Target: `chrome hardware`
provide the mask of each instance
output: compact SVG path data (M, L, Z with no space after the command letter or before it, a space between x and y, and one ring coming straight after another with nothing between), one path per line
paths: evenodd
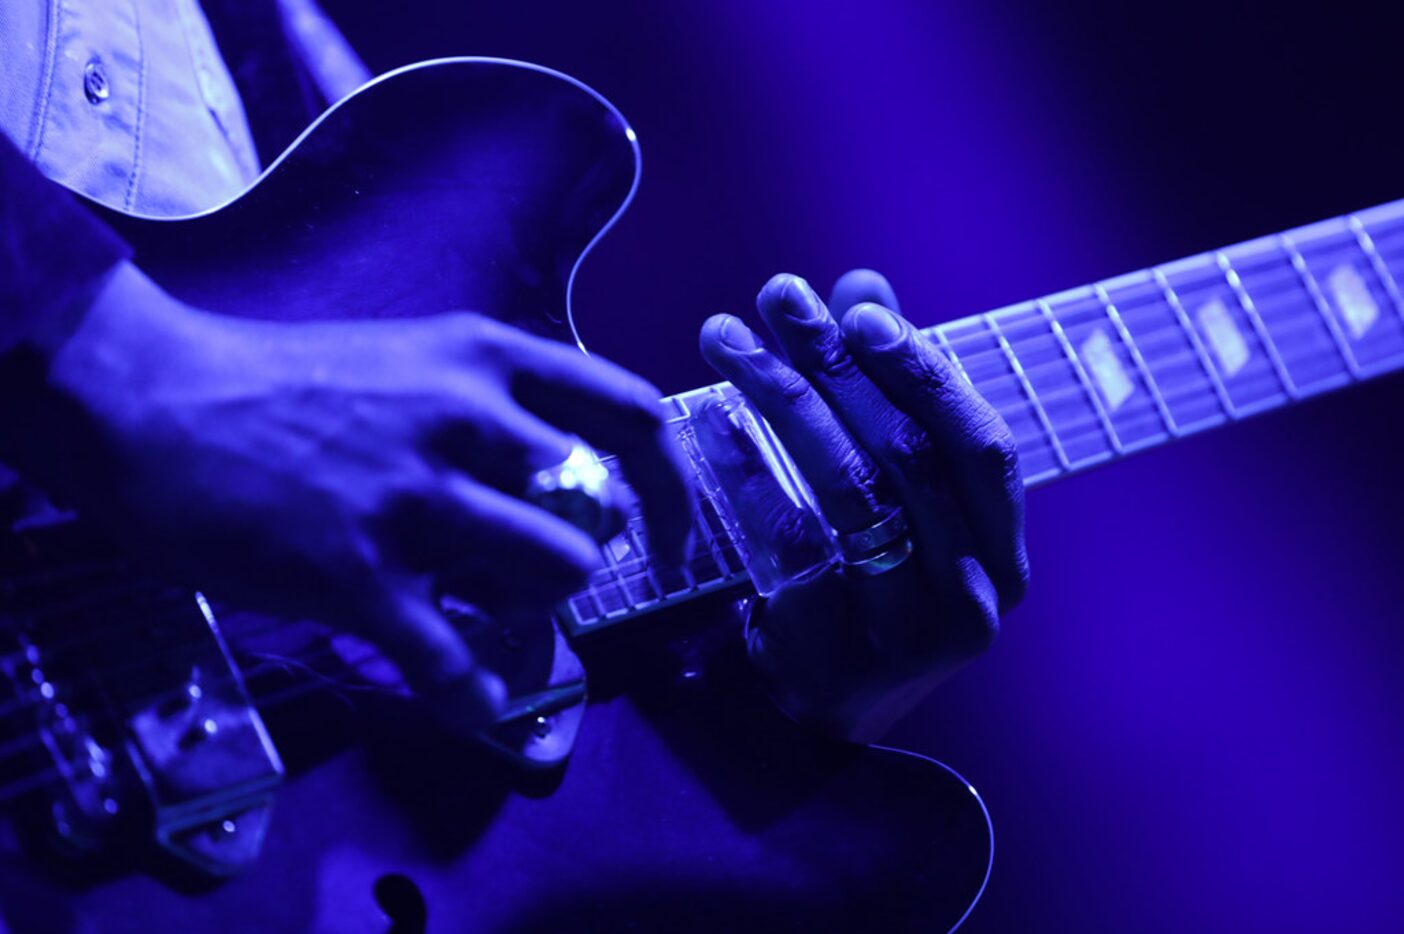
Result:
M4 665L4 674L18 695L28 698L39 738L58 775L57 787L50 800L50 811L55 838L63 847L79 853L90 853L101 849L112 838L123 810L121 804L125 791L111 750L97 739L72 713L55 686L44 673L42 650L25 635L20 635L20 660Z
M223 642L210 607L197 594L189 611L172 622L170 637L155 645L128 645L113 657L89 658L71 646L50 657L39 638L44 632L20 616L14 628L17 650L0 657L0 677L27 707L53 776L48 808L55 837L64 848L79 853L97 853L115 844L119 835L148 831L162 848L208 876L225 876L237 872L256 858L267 826L272 790L282 778L282 765Z
M127 753L146 791L154 812L154 832L158 843L184 861L213 876L235 874L257 857L268 821L272 790L282 779L283 767L226 648L211 608L200 594L194 595L209 636L191 656L186 679L172 687L179 704L151 702L129 713Z
M591 535L601 543L620 532L622 517L608 469L594 450L582 442L576 441L567 458L559 464L538 471L529 479L523 495L526 500L554 514Z

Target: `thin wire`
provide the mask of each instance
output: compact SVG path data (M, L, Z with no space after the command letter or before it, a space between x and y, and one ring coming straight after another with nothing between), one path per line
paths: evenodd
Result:
M1002 372L971 380L981 392L991 396L996 389L1016 388L1021 412L1033 405L1031 380L1026 387L1006 355L1039 344L1058 345L1055 333L1032 328L1023 337L1008 332L1026 322L1007 323L1003 330L1008 349L1002 345L987 320L982 331L952 338L949 330L981 321L976 317L928 329L940 333L964 370L999 357ZM386 690L375 686L349 685L319 673L313 666L341 653L331 644L299 657L262 657L261 665L216 680L217 686L236 682L242 677L246 684L292 663L317 680L294 685L257 698L264 710L321 690ZM1143 378L1148 378L1150 359L1163 366L1189 361L1208 370L1209 362L1202 351L1183 347L1184 326L1177 322L1158 326L1135 338L1143 354L1152 342L1175 334L1175 352L1148 358L1139 369ZM46 767L0 787L0 803L63 779L58 767ZM1319 322L1325 312L1308 302L1306 312L1279 316L1276 341ZM0 769L43 743L37 732L0 744ZM1067 440L1102 431L1101 419L1095 416L1075 419L1056 426L1059 436ZM194 647L204 640L190 640L127 663L107 674L128 671ZM1038 396L1046 403L1072 396L1084 398L1088 391L1079 380L1068 380L1066 385ZM382 660L378 652L369 650L356 660L340 656L348 674L358 674ZM37 689L19 694L0 709L0 718L7 718L35 703ZM1183 382L1161 395L1167 400L1203 394L1204 388ZM1043 369L1070 365L1060 353L1042 363L1023 366L1025 376ZM45 616L77 613L94 598L87 593L88 601L68 602L62 608L46 610ZM140 703L151 704L182 695L185 684L143 699ZM247 639L281 626L281 621L269 620L238 635ZM626 571L621 563L616 569L618 585L632 573L647 573L647 560L638 556L639 572ZM1041 444L1049 443L1044 434L1026 434L1015 441L1023 447L1035 439ZM90 725L96 713L90 709L69 713L76 720ZM162 591L152 598L160 603L178 603L170 591ZM1259 335L1268 352L1276 352L1265 327ZM23 649L9 656L0 656L0 664L24 658ZM1161 421L1168 431L1164 416L1151 419L1152 410L1139 418ZM113 629L104 629L97 642L108 641ZM84 639L75 639L60 645L67 651ZM1028 324L1035 325L1043 319L1031 315ZM1297 358L1323 355L1314 350ZM55 648L45 650L52 656Z
M1094 415L1057 423L1058 435L1068 441L1079 439L1085 435L1102 433L1101 419ZM135 670L176 654L188 651L202 640L197 639L171 644L160 652L132 660L108 673L110 674ZM1022 383L1014 373L1003 373L996 376L976 380L977 388L987 389L993 383L1007 383L1020 391L1021 410L1033 404L1025 397ZM1069 380L1065 386L1041 396L1045 404L1069 397L1084 398L1087 392L1080 381ZM1202 363L1198 354L1177 340L1178 350L1155 359L1163 365L1185 362ZM639 563L638 569L630 570L622 563L617 570L618 577L601 583L624 587L630 574L647 573L647 560L641 556L629 560ZM1168 401L1203 393L1203 388L1187 383L1180 383L1164 394ZM0 719L23 711L34 698L21 696L0 707ZM1051 331L1010 340L1011 347L1026 347L1035 342L1052 342L1056 339ZM280 621L270 619L242 634L245 639L267 633L284 624ZM1029 449L1033 443L1046 444L1048 440L1040 433L1016 434L1016 445ZM163 591L153 598L163 603L170 601L171 605L166 611L178 611L184 603L168 591ZM1029 367L1028 372L1044 366L1068 366L1064 359L1057 357L1047 362ZM1181 335L1179 325L1167 325L1154 330L1163 334ZM57 648L45 648L50 655L70 648L80 640L72 640ZM1153 423L1159 420L1150 409L1138 418ZM1003 358L1004 350L997 345L985 352ZM993 337L989 332L976 337L982 344ZM98 641L109 641L110 630L105 630ZM21 650L8 658L12 662L24 656ZM968 354L961 359L967 363L979 355ZM73 600L61 612L74 612ZM176 688L166 694L176 697L183 688ZM699 552L693 559L710 557ZM1314 316L1307 314L1299 316L1314 321ZM78 607L93 602L79 600ZM1143 343L1149 339L1149 333L1142 338ZM132 609L131 613L134 619L138 612ZM111 637L120 639L120 633Z

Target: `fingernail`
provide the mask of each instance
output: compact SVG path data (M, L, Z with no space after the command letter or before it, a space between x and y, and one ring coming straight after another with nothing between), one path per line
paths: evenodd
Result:
M807 321L818 317L821 312L821 306L817 296L805 280L796 276L789 276L784 283L779 296L783 309L788 316L798 320Z
M880 347L893 343L903 335L902 325L893 314L880 306L869 303L864 303L854 307L845 317L843 324L845 333L856 338L869 347Z
M725 319L720 330L720 336L723 343L731 349L742 352L749 352L758 349L760 345L753 333L742 321L734 317Z

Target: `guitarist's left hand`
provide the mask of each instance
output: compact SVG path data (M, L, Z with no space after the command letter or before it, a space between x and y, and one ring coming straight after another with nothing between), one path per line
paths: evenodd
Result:
M900 506L915 546L909 559L878 575L865 575L840 563L809 579L789 583L756 608L750 628L750 656L778 702L792 716L849 739L871 742L953 671L988 648L998 631L1000 613L1020 601L1029 580L1023 530L1023 488L1011 433L996 411L979 397L940 351L897 313L897 300L885 278L861 269L841 278L827 307L801 278L785 275L773 278L758 295L758 307L782 355L771 351L735 316L717 315L705 325L700 346L709 363L741 390L772 426L809 482L828 523L840 534L869 528Z

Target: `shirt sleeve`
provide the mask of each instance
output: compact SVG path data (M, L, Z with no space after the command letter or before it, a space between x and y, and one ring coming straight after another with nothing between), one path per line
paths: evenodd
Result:
M4 134L0 134L0 355L26 340L41 322L63 312L120 261L131 257L132 249L118 235L82 207L71 192L48 179L26 159Z

